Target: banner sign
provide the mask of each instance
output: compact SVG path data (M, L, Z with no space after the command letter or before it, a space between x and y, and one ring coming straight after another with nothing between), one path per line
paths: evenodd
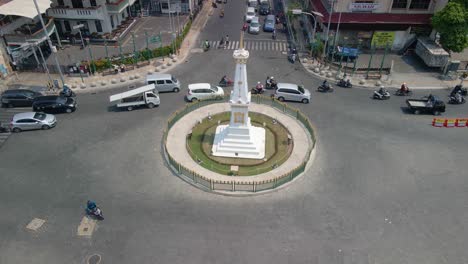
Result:
M376 47L379 48L386 47L387 45L390 47L392 46L395 38L395 32L385 31L375 31L372 38L371 45Z
M379 3L350 3L349 7L350 11L355 12L371 12L378 9L380 5Z

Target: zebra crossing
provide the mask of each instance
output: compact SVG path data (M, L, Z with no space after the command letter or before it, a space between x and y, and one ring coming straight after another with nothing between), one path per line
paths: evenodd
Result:
M248 41L244 41L244 47L246 50L269 51L275 51L282 52L287 51L288 46L286 41L252 41L246 40ZM220 41L208 41L210 45L212 48L221 49L234 50L239 48L240 46L240 41L231 41L226 45L224 46L220 45Z
M3 127L7 127L9 124L13 116L18 113L31 111L30 108L11 108L5 109L5 108L0 110L0 122ZM4 144L11 134L10 132L6 133L0 133L0 147Z

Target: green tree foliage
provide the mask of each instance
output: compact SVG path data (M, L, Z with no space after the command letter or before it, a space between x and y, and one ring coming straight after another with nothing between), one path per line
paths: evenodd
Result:
M440 34L440 44L446 49L453 52L462 52L466 48L468 48L468 0L455 0L448 3L445 8L435 14L432 19L432 25Z

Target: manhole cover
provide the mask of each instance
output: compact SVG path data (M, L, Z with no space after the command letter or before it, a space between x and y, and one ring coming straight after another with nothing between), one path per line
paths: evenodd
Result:
M87 261L88 264L99 264L101 261L101 256L97 254L93 254L95 255L90 256Z
M46 221L38 218L35 218L25 227L30 230L37 231L45 222Z

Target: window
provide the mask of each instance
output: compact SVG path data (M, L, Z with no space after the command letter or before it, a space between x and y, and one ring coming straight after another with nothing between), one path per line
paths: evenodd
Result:
M64 23L65 29L68 33L69 32L71 31L71 27L69 21L65 20Z
M392 9L406 9L407 5L407 0L394 0L392 5Z
M113 15L110 15L110 20L112 29L113 28L115 28L114 22Z
M168 3L164 2L162 3L161 4L161 9L169 9Z
M410 4L410 9L421 9L425 10L428 9L430 4L431 0L412 0Z
M102 28L101 22L99 20L95 20L95 24L96 30L97 32L101 32L103 31Z
M153 95L155 94L149 93L145 96L150 97L151 97L155 98L157 96Z
M358 0L354 1L354 3L374 3L374 1L372 0Z
M64 1L62 0L58 0L57 2L58 6L65 6L64 3Z
M83 1L81 0L72 0L72 4L73 8L83 8Z
M160 85L164 84L164 80L158 80L157 79L156 84Z
M97 6L96 0L90 0L90 6L94 6L93 7Z
M164 81L167 83L165 84L172 84L172 82L173 81L169 80Z

